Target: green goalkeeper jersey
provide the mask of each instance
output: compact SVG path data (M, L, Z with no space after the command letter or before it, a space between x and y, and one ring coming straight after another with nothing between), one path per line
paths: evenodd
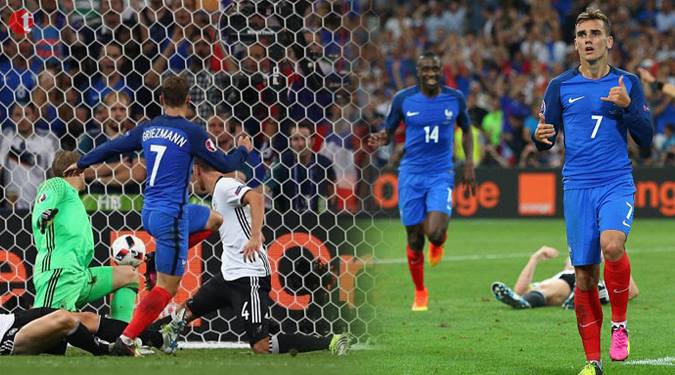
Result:
M35 265L34 274L56 269L65 268L84 270L88 267L93 257L94 245L92 229L89 217L76 189L62 178L56 177L45 181L39 186L31 220L35 244L38 252ZM43 234L40 230L39 223L43 211L58 208L58 212L54 217L52 223L46 226Z

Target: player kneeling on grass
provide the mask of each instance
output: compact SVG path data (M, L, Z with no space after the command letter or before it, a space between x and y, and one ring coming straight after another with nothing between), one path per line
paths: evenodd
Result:
M559 251L553 247L543 246L532 255L520 274L512 290L502 282L494 282L491 287L492 292L497 300L514 308L521 309L534 308L548 306L561 306L566 309L574 309L574 292L576 281L574 268L568 258L562 271L549 278L539 282L532 283L532 281L537 264L542 261L558 257ZM601 304L609 304L609 296L604 281L600 280L598 284L598 293ZM629 289L629 299L637 297L639 291L631 275Z
M0 355L30 355L45 354L64 355L68 344L77 347L94 355L105 355L110 353L110 344L104 341L112 342L118 337L126 326L126 322L102 317L90 312L70 312L65 310L42 307L9 314L0 314ZM161 348L166 340L158 331L145 331L140 338L146 343Z
M98 300L109 294L114 293L111 309L112 318L129 321L132 315L137 293L139 276L135 268L130 266L102 267L89 267L94 251L94 243L91 223L79 194L85 187L84 175L64 177L64 171L80 159L80 155L71 151L58 151L55 157L50 170L51 177L39 186L32 214L33 235L38 253L35 263L34 280L36 295L34 307L62 308L71 311L81 308L87 303Z
M266 251L263 245L262 229L264 217L264 199L262 195L246 186L244 174L238 171L224 176L205 163L197 162L194 171L194 175L200 188L211 193L213 209L222 215L224 222L219 231L223 247L221 273L207 281L196 294L177 310L172 321L161 329L164 334L169 333L173 337L171 348L175 352L177 339L187 323L216 310L228 307L237 312L245 322L248 339L253 351L260 354L265 353L305 352L330 349L335 355L344 355L349 351L351 337L347 334L338 334L326 337L320 337L298 334L270 334L270 269Z

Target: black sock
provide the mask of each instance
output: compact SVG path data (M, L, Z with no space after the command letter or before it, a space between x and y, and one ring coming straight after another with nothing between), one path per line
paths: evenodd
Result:
M100 317L100 321L98 330L96 336L100 338L109 342L114 342L122 333L128 324L128 323L119 320L102 317Z
M542 292L538 291L531 291L522 296L522 298L528 302L532 308L541 307L542 307L546 305L545 297Z
M143 343L143 345L147 345L152 346L156 348L161 348L163 344L163 338L160 332L155 330L144 330L139 336Z
M298 334L278 334L270 338L270 353L286 353L292 350L299 352L305 352L323 350L328 349L332 338L331 336L325 337L320 337Z
M84 350L94 355L99 355L108 354L109 350L107 345L100 344L84 325L78 322L78 327L71 333L66 337L66 341L70 344L74 346Z
M101 317L98 330L96 336L109 342L114 342L123 332L127 325L127 323L123 321ZM162 335L158 331L149 329L142 332L139 337L143 342L144 345L150 345L157 348L161 347L163 343Z

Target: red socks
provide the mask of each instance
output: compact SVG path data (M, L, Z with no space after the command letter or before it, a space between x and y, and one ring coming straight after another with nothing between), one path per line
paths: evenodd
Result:
M597 288L593 288L589 291L583 291L575 287L575 292L574 301L579 333L581 337L587 361L600 361L601 357L600 338L603 316L602 307L599 298Z
M209 237L213 232L212 230L208 229L204 230L203 230L195 232L189 235L189 241L188 248L191 248L202 241Z
M422 291L425 289L424 284L424 255L423 251L414 251L407 245L407 253L408 265L415 288L416 291Z
M159 315L167 305L173 296L164 289L156 285L139 303L134 312L132 319L122 334L132 340L139 336Z
M620 259L616 261L605 260L604 277L611 305L612 321L617 323L626 321L626 315L629 293L629 289L631 270L629 255L625 253Z

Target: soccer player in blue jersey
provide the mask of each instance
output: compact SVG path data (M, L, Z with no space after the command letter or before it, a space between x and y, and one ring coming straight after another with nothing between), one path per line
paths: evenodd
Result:
M605 261L604 276L611 304L612 316L610 359L623 362L629 355L629 346L626 317L631 271L625 243L632 225L634 210L634 186L631 163L627 151L627 136L629 132L639 146L648 147L652 140L653 132L649 112L639 79L635 75L608 65L608 52L614 44L609 18L597 9L588 9L577 17L575 29L575 46L580 58L580 65L562 74L551 81L546 91L539 123L533 137L538 150L550 149L558 132L564 130L565 162L563 169L564 207L568 245L572 264L575 268L576 282L574 302L578 325L587 361L580 375L602 375L600 340L603 316L597 289L602 251Z
M465 99L461 92L440 84L441 63L439 57L431 52L420 55L417 64L418 85L401 90L394 96L389 113L385 121L385 129L370 136L369 143L371 147L378 147L389 143L400 122L404 121L406 128L404 154L399 167L398 190L400 216L407 233L407 256L409 268L415 288L415 295L412 311L428 311L428 292L424 285L424 245L426 236L430 243L430 263L433 267L441 261L446 234L452 209L452 191L454 186L453 151L455 124L462 128L462 145L466 155L473 155L471 127ZM463 178L470 185L469 194L475 194L475 174L472 159L468 157L464 165Z
M188 204L188 188L191 177L193 159L197 157L222 173L227 173L241 168L253 146L248 136L239 136L237 150L228 155L217 149L206 133L200 126L185 119L189 99L188 95L189 87L185 79L177 76L165 78L162 88L161 100L165 114L132 129L127 135L105 143L83 156L72 170L66 172L70 175L80 173L83 169L106 160L112 156L138 150L143 150L148 175L145 186L142 215L143 227L156 239L156 256L157 284L138 305L129 324L113 347L113 353L120 355L138 355L133 340L154 321L176 292L183 274L187 258L187 252L190 247L210 234L210 230L217 229L222 222L222 217L205 206Z

